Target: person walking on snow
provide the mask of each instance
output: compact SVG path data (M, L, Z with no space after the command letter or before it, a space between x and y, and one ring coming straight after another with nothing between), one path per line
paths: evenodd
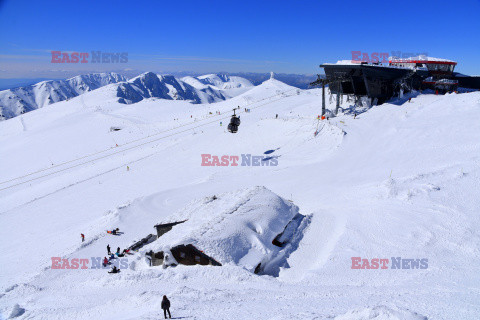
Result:
M109 249L111 249L108 243L107 248L108 255L111 255L111 250Z
M166 320L167 318L167 311L169 315L170 320L171 318L171 314L169 310L170 306L170 302L166 296L165 294L161 303L161 308L162 308L164 312L164 316Z
M85 236L82 232L81 234L82 242L84 242L85 238Z

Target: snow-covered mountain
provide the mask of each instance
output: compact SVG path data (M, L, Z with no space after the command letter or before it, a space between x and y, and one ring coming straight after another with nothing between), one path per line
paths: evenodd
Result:
M221 74L207 74L209 75L200 76L198 77L199 81L203 83L208 85L212 85L218 88L226 90L226 89L247 88L253 86L251 82L244 78L236 76L232 76Z
M33 85L29 86L0 91L0 120L5 120L54 103L70 99L86 92L94 90L109 84L121 82L127 80L124 76L114 73L93 73L95 74L80 75L64 80L55 80L43 81Z
M244 78L219 74L211 74L198 77L184 77L180 79L170 75L160 75L149 71L127 81L125 77L115 73L104 73L81 75L65 80L56 80L44 81L30 86L0 91L0 120L5 120L54 103L70 99L89 91L95 90L110 84L117 84L115 94L120 103L129 104L136 103L144 99L153 98L172 100L186 100L192 103L211 103L226 100L243 93L254 87L252 83ZM106 90L111 92L111 88Z
M300 90L272 78L231 99L209 104L192 104L190 100L144 98L135 104L118 103L117 87L128 82L142 97L163 94L161 82L190 94L185 83L194 88L218 88L193 77L179 81L152 75L127 82L113 84L0 123L0 156L0 178L0 318L31 319L113 319L157 319L163 317L159 304L164 293L172 302L172 317L192 319L432 319L477 319L480 312L478 294L480 286L480 197L480 92L441 95L410 93L380 106L360 108L344 98L335 117L336 101L327 93L326 104L330 117L322 121L317 118L321 110L321 89ZM176 245L193 244L223 266L204 265L150 266L146 251L172 250ZM108 269L94 268L93 260L106 257L107 247L124 249L156 232L155 225L189 219L125 258L129 261L119 274L107 274ZM288 211L293 205L303 217L301 228L287 228L277 240L275 236L295 212ZM242 122L236 135L228 132L225 125L235 107ZM202 165L203 154L221 159L217 165ZM242 165L243 155L262 158L256 164ZM223 157L239 157L238 165L223 165ZM428 268L414 267L413 262L427 258ZM264 157L277 158L277 165L264 165ZM255 263L261 260L260 266L275 267L255 273ZM63 269L53 268L53 259L62 259ZM86 259L86 268L67 267ZM116 236L106 233L117 226L123 233ZM393 268L392 259L402 259L402 266ZM379 259L389 260L385 269L378 265ZM363 258L360 270L352 263Z
M225 100L242 93L253 87L253 84L247 80L240 77L230 77L226 75L207 75L199 77L184 77L179 79L171 75L159 75L152 72L146 72L124 83L119 84L117 90L117 95L120 103L130 104L135 103L148 98L157 98L171 100L187 100L193 103L211 103Z

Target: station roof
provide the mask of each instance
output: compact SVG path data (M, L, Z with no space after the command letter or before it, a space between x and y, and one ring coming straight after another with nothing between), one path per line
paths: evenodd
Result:
M422 55L418 56L417 56L406 58L390 57L389 60L390 63L413 63L432 64L444 64L455 65L458 63L456 62L451 60L439 58L430 57Z

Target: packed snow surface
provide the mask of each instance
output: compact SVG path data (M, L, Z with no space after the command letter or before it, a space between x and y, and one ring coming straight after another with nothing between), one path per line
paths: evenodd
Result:
M157 319L163 316L160 306L162 296L167 294L172 304L173 317L189 319L477 319L480 312L480 168L480 92L443 95L415 94L375 107L356 107L344 97L338 117L332 116L336 101L327 95L328 120L317 120L321 107L321 89L299 90L272 79L231 98L214 103L191 104L189 100L146 98L131 104L118 103L117 84L111 84L65 101L58 102L0 123L0 291L0 317L20 319ZM149 267L141 250L127 257L127 267L118 274L108 274L107 269L65 269L52 269L52 256L67 259L104 259L107 245L123 248L155 231L154 225L209 197L232 193L231 197L214 216L221 215L249 196L247 190L260 185L296 206L310 221L300 236L301 240L290 248L285 263L274 276L256 275L242 265ZM237 156L244 154L277 157L277 166L202 166L202 154ZM352 256L367 259L428 259L428 268L402 269L356 269L352 269ZM233 107L242 120L238 133L232 135L226 129ZM196 213L193 206L188 215L201 223L210 221L201 205ZM191 87L211 86L213 80L189 79ZM251 208L268 217L274 208L258 205ZM262 223L262 231L252 225L250 236L260 238L268 223ZM212 242L220 233L221 223L210 228ZM124 233L114 237L106 231L117 227ZM80 233L85 234L85 242L81 242Z

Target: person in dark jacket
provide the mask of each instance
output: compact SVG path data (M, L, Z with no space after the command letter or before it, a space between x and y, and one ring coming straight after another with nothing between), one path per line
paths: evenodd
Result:
M167 318L167 311L170 319L171 319L171 314L169 310L170 306L170 302L166 296L165 294L161 303L161 308L162 308L164 312L164 316L166 320Z
M107 247L107 251L108 255L111 255L111 249L108 243Z
M121 271L115 266L114 266L111 271L107 272L110 273L118 273Z

